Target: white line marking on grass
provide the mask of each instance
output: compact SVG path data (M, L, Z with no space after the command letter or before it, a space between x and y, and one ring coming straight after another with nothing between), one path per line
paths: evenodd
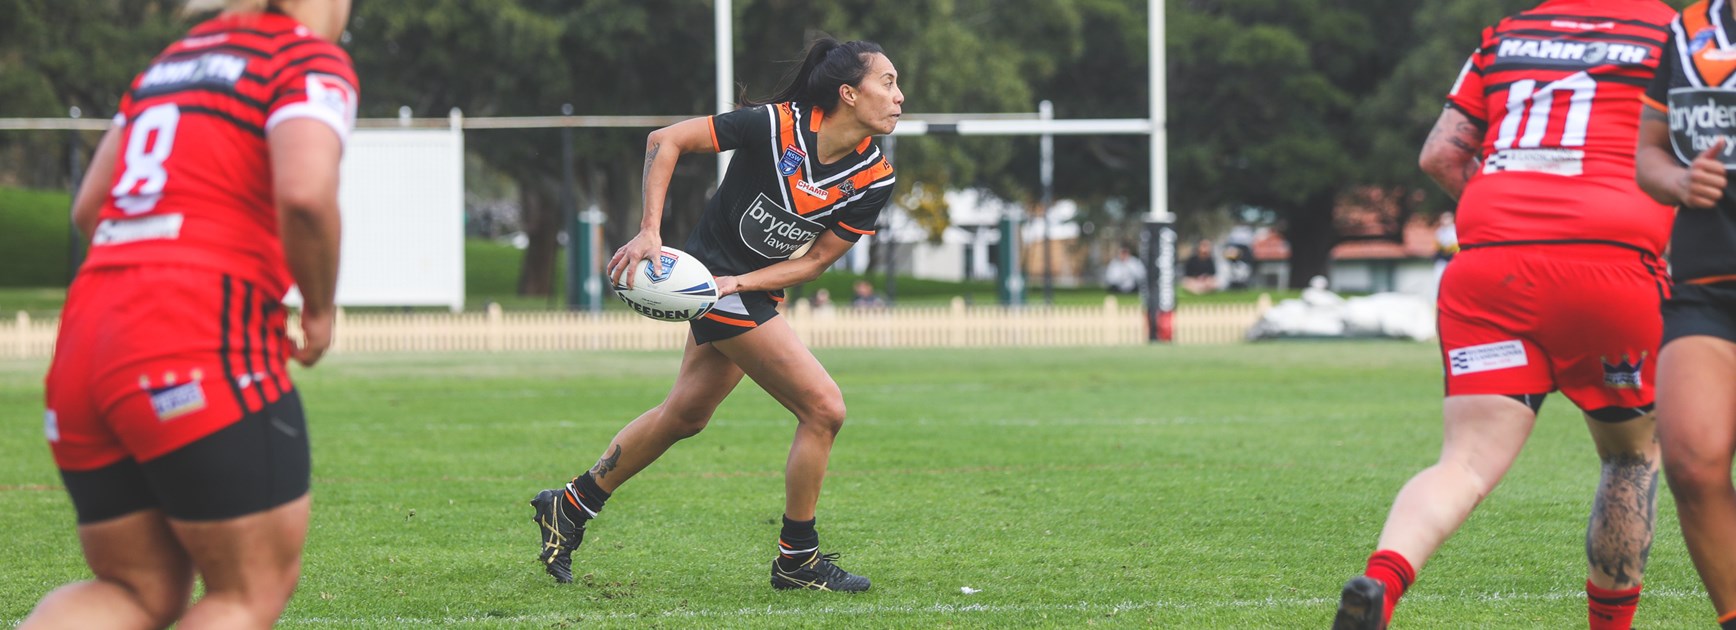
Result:
M1269 597L1263 599L1233 600L1219 602L1125 601L1117 603L1015 604L966 604L831 606L809 607L801 606L697 610L681 609L650 613L611 611L504 616L388 617L349 618L327 617L288 617L280 621L281 627L330 624L370 626L384 624L436 625L544 623L562 621L612 621L678 619L744 619L764 617L821 616L855 616L881 614L955 614L972 613L1011 614L1041 612L1070 612L1104 614L1159 609L1183 611L1194 610L1306 608L1324 609L1336 603L1336 597L1283 598ZM1508 592L1466 592L1456 593L1419 593L1406 598L1413 606L1419 602L1476 601L1551 601L1584 599L1584 591L1540 593ZM1642 599L1696 599L1705 597L1703 592L1677 589L1646 590Z

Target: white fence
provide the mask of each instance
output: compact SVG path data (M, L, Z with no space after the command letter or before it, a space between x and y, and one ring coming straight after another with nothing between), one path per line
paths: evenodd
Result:
M949 307L926 307L865 311L843 308L819 313L802 304L787 314L793 327L810 347L979 347L1002 346L1121 346L1147 343L1141 306L1122 306L1109 297L1102 306L1005 308L999 307L967 307L958 299ZM686 325L658 322L630 313L504 312L494 305L485 313L341 313L333 353L482 352L588 350L664 350L682 347L689 329ZM1258 305L1205 305L1181 307L1175 315L1175 341L1179 344L1219 344L1240 342L1259 315ZM0 358L26 359L51 357L58 319L35 321L20 312L12 323L0 324Z

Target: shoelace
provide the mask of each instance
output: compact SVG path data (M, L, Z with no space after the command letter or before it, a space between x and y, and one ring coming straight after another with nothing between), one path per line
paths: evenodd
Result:
M833 562L841 557L841 553L831 553L821 554L817 556L819 562L816 562L816 568L826 574L827 578L837 578L842 577L846 574L842 569L836 566Z

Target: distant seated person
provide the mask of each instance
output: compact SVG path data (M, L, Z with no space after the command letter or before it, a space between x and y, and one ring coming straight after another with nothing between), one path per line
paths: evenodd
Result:
M1251 248L1243 244L1229 244L1224 249L1223 254L1226 264L1227 288L1233 290L1245 290L1251 285L1253 274L1253 258Z
M816 315L830 315L834 313L835 307L830 297L829 289L819 288L811 298L810 305Z
M1134 257L1130 245L1123 244L1119 248L1114 258L1106 264L1104 272L1104 282L1109 293L1126 294L1137 293L1145 278L1145 271L1141 261Z
M1195 252L1184 264L1182 283L1183 288L1192 294L1200 294L1214 292L1219 289L1217 270L1212 251L1212 242L1207 239L1202 239L1197 242Z
M852 301L852 306L857 309L865 310L872 309L882 309L886 307L886 302L876 293L872 284L866 280L857 280L854 284L853 289L854 295Z

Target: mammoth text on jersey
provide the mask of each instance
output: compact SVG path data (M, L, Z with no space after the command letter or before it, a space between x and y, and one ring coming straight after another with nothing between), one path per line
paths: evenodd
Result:
M739 235L743 242L756 253L771 259L784 259L819 236L823 226L783 208L765 195L761 193L743 213L739 222Z

